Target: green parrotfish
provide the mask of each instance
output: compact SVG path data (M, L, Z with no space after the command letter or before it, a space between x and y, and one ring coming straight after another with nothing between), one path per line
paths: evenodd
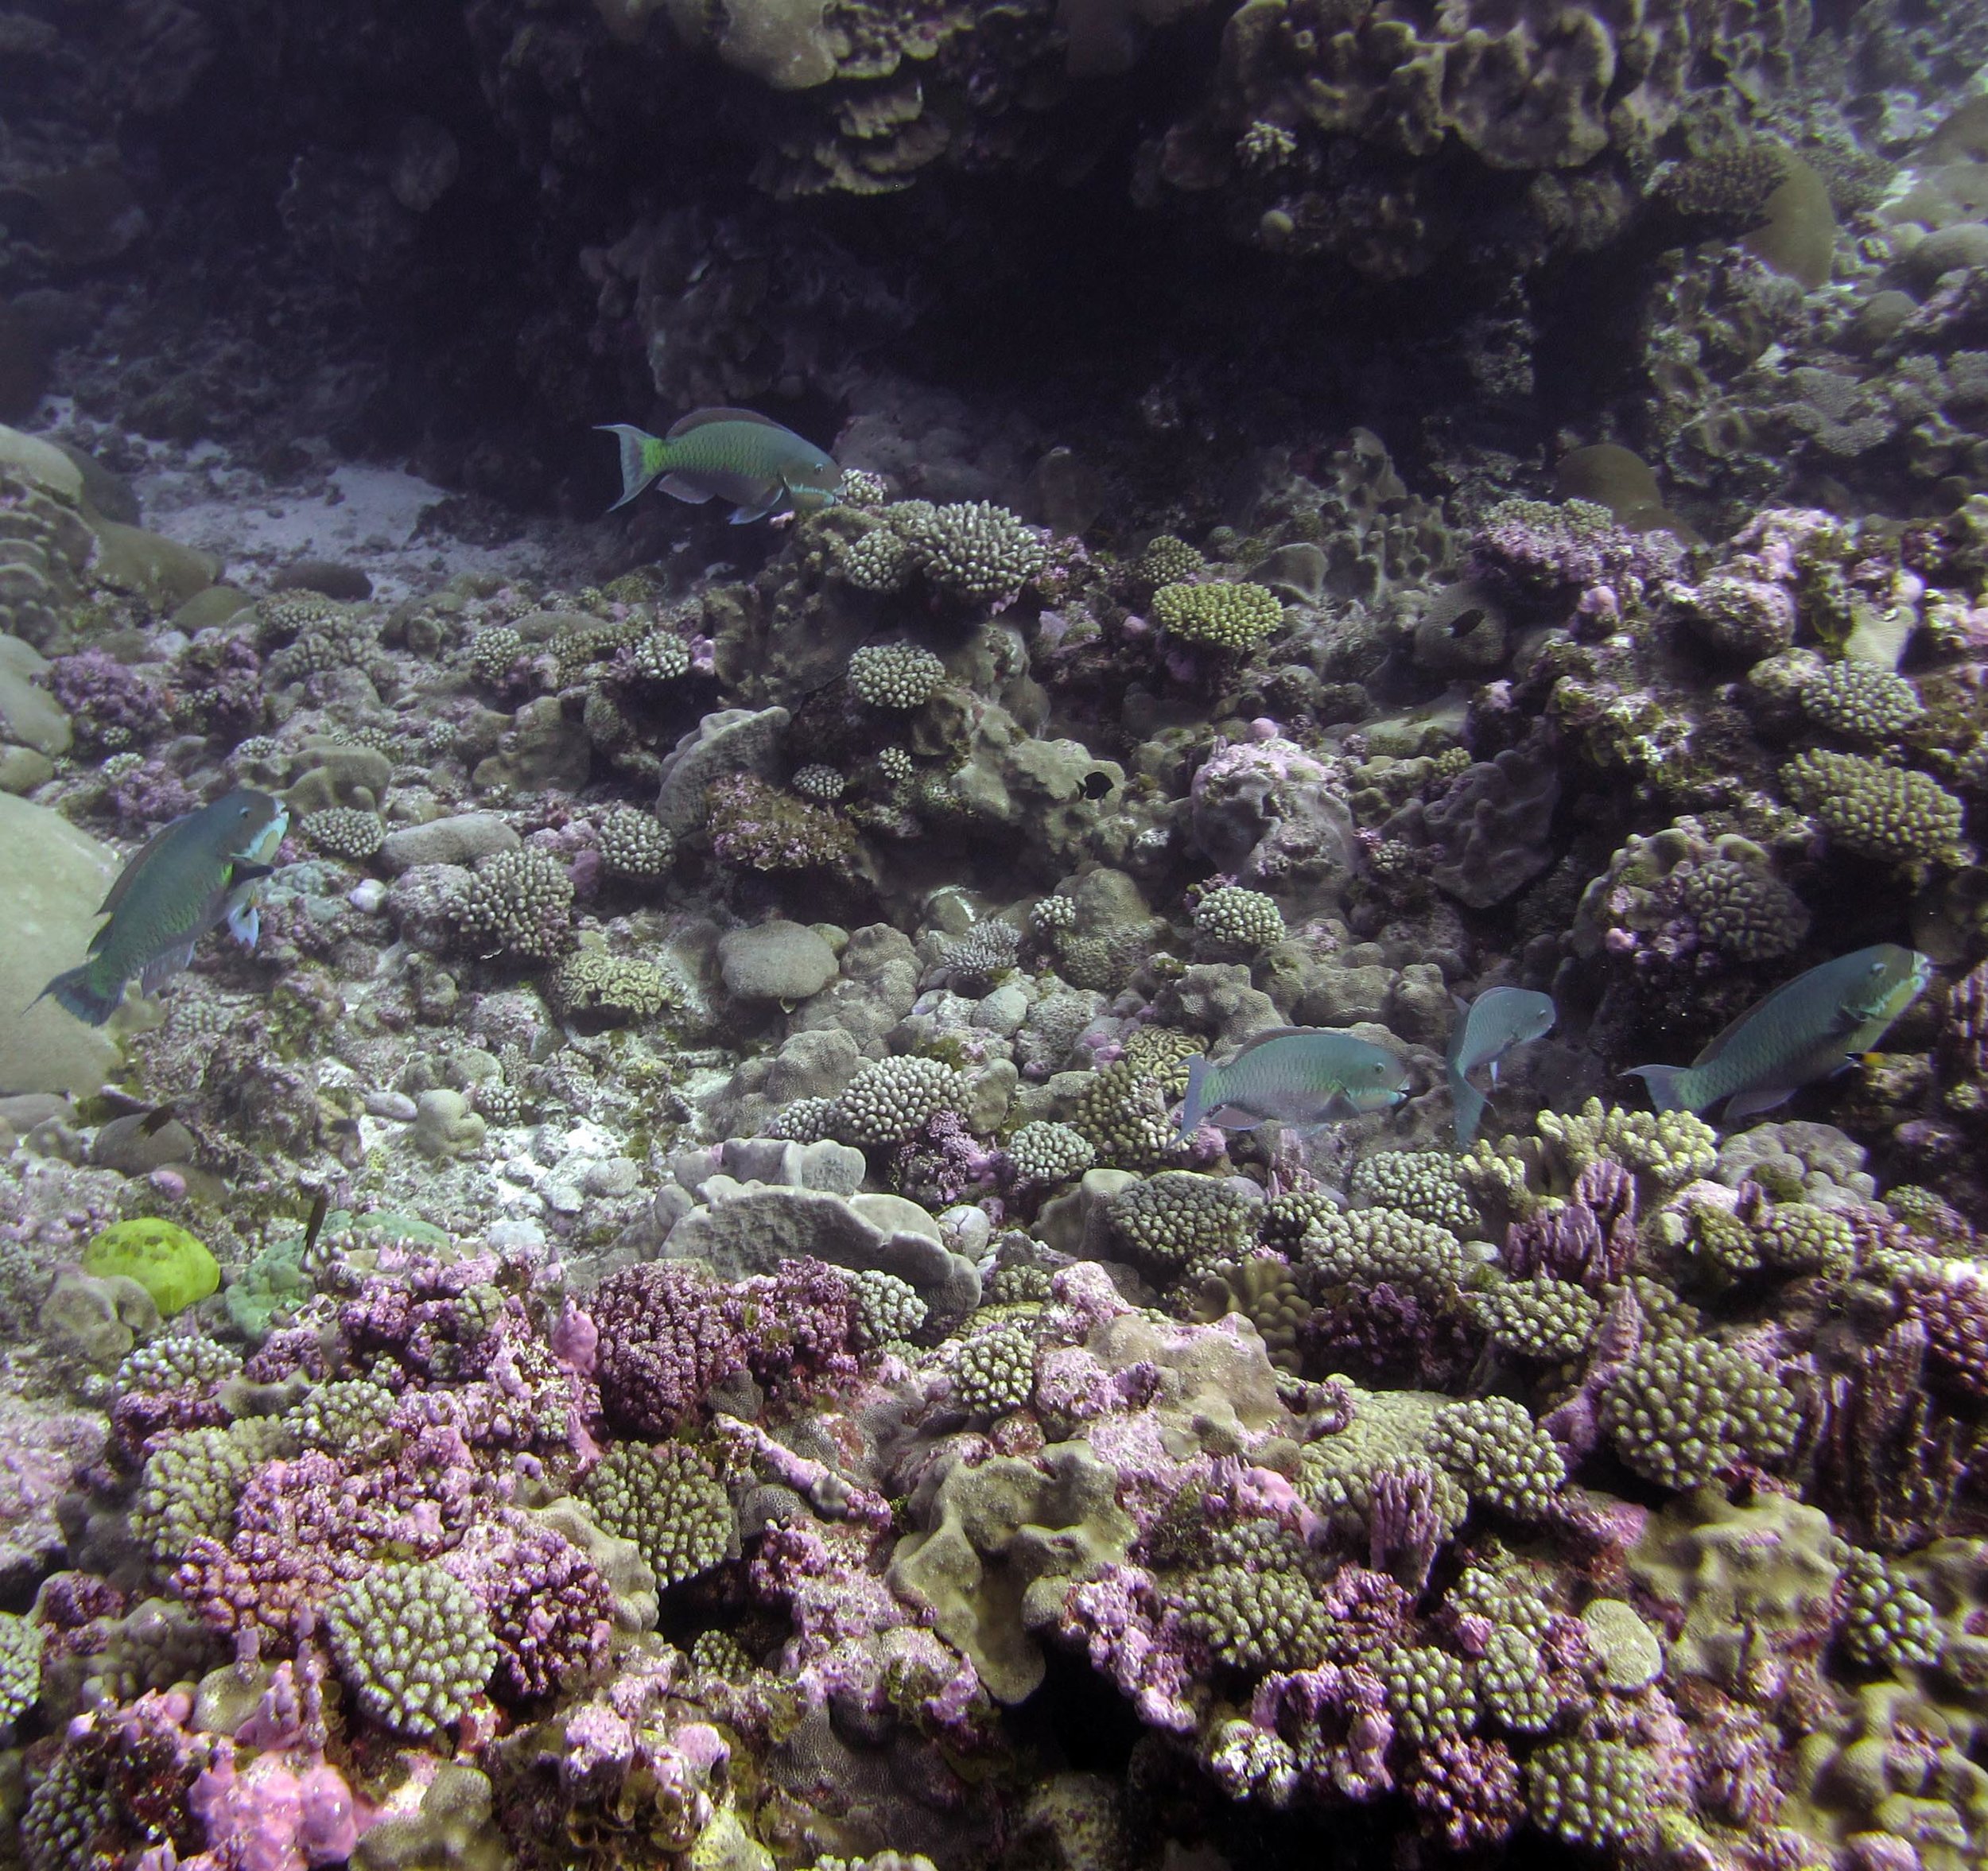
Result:
M136 975L148 994L188 965L199 938L225 920L239 941L252 947L260 930L254 895L287 827L287 814L277 800L258 790L239 789L163 828L125 864L100 908L110 919L95 932L83 965L55 976L42 992L93 1027L104 1023L119 1004L129 979Z
M1488 1065L1491 1082L1496 1086L1501 1059L1516 1047L1543 1037L1554 1026L1557 1011L1550 996L1507 985L1487 989L1471 1003L1457 1000L1458 1015L1447 1047L1446 1066L1454 1108L1457 1147L1469 1148L1488 1103L1487 1094L1470 1081L1470 1072Z
M1656 1110L1699 1112L1726 1098L1729 1123L1779 1105L1800 1086L1841 1071L1858 1055L1873 1049L1925 986L1932 969L1928 957L1896 945L1882 943L1819 965L1779 987L1719 1034L1688 1068L1650 1065L1630 1070L1644 1079Z
M758 520L786 507L802 511L826 505L840 483L842 472L830 456L790 429L750 410L713 406L685 415L661 438L629 425L596 425L618 439L623 491L610 512L632 500L654 481L678 499L696 504L718 498L733 503L732 524Z
M1248 1131L1273 1119L1299 1129L1314 1129L1334 1119L1389 1108L1406 1096L1409 1081L1406 1065L1394 1052L1340 1031L1312 1028L1272 1029L1250 1038L1223 1066L1213 1066L1205 1054L1189 1061L1187 1084L1180 1117L1179 1136L1186 1139L1204 1122L1225 1130Z

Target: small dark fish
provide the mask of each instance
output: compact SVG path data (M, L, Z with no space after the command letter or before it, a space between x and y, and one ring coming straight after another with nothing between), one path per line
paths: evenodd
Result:
M1881 944L1817 966L1776 988L1718 1035L1688 1068L1653 1065L1630 1069L1644 1078L1655 1109L1699 1112L1729 1098L1725 1115L1729 1123L1779 1105L1803 1085L1831 1076L1874 1046L1924 987L1932 972L1929 958L1894 944Z
M685 501L699 504L716 497L734 503L733 525L760 519L785 507L801 511L826 505L839 484L842 472L831 456L788 429L749 410L713 406L685 415L662 438L628 425L596 425L618 439L623 491L610 511L629 503L659 476L662 489Z
M1314 1128L1333 1119L1391 1107L1406 1095L1409 1081L1406 1066L1396 1054L1345 1033L1323 1029L1273 1029L1249 1038L1224 1066L1213 1066L1204 1054L1190 1059L1178 1133L1184 1139L1204 1122L1226 1130L1248 1131L1274 1119L1301 1129Z
M91 1025L103 1025L121 1001L126 983L135 974L147 994L188 965L199 937L224 921L244 945L253 945L259 929L254 896L287 826L287 815L278 800L257 790L239 789L164 827L126 863L99 911L110 918L93 937L86 962L53 978L42 992Z
M300 1258L306 1265L309 1264L329 1208L328 1193L320 1188L313 1196L305 1235Z
M1450 1038L1446 1063L1454 1108L1457 1147L1464 1150L1471 1144L1489 1100L1470 1081L1467 1075L1479 1066L1488 1066L1493 1085L1497 1085L1501 1060L1516 1046L1542 1038L1554 1026L1557 1013L1551 996L1533 991L1501 985L1490 988L1468 1004L1458 1000L1458 1015Z

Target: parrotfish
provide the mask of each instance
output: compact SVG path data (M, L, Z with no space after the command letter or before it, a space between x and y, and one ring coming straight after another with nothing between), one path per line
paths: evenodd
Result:
M1313 1129L1333 1119L1388 1108L1405 1097L1410 1080L1405 1062L1392 1051L1339 1031L1312 1028L1272 1029L1250 1038L1226 1063L1217 1067L1203 1054L1190 1059L1178 1134L1186 1139L1204 1122L1226 1130L1248 1131L1274 1119L1300 1129Z
M826 505L840 483L842 472L829 455L783 426L750 410L713 406L685 415L661 438L627 424L596 425L617 437L623 491L610 512L632 500L659 476L662 489L688 503L701 503L716 497L734 503L732 524L754 522L787 506L801 511Z
M1896 945L1882 943L1819 965L1779 987L1720 1033L1687 1068L1652 1065L1630 1069L1644 1080L1656 1110L1700 1112L1722 1099L1730 1099L1725 1114L1729 1123L1776 1106L1802 1085L1842 1070L1858 1055L1873 1049L1925 986L1932 970L1928 957Z
M93 937L85 963L56 976L44 990L77 1018L101 1026L118 1007L130 976L138 976L142 992L149 993L188 965L200 937L225 921L238 941L251 947L259 934L257 893L287 827L287 814L277 800L258 790L239 789L163 828L126 864L99 910L110 918Z
M1469 1004L1458 998L1458 1017L1450 1034L1446 1058L1448 1080L1452 1093L1457 1147L1466 1150L1474 1139L1488 1101L1487 1095L1470 1081L1469 1073L1481 1066L1489 1066L1492 1085L1497 1085L1501 1058L1516 1047L1541 1038L1553 1028L1557 1014L1552 999L1542 992L1501 985L1487 990Z

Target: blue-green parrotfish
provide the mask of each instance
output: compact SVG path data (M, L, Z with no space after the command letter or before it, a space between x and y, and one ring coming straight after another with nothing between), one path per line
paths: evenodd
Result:
M1474 1138L1489 1097L1470 1081L1469 1073L1487 1065L1493 1086L1497 1084L1501 1060L1516 1047L1540 1038L1552 1029L1557 1016L1554 1002L1547 994L1509 986L1497 986L1485 991L1470 1003L1457 999L1458 1016L1450 1034L1446 1056L1447 1076L1453 1100L1457 1147L1467 1150Z
M751 410L713 406L685 415L661 438L627 424L596 425L618 439L623 491L610 512L632 500L654 481L678 499L696 504L718 498L733 503L732 524L755 522L785 507L802 511L827 505L841 480L841 471L830 456L792 431Z
M42 992L93 1027L103 1024L118 1006L129 979L137 975L143 993L149 993L188 965L199 938L225 920L239 941L252 947L260 931L256 892L287 827L287 814L277 800L258 790L239 789L162 828L125 864L100 908L110 919L95 932L83 965L57 975Z
M1932 969L1928 957L1897 945L1882 943L1819 965L1779 987L1718 1034L1688 1068L1651 1065L1631 1069L1642 1077L1656 1110L1700 1112L1725 1098L1729 1123L1776 1106L1801 1086L1842 1070L1857 1056L1873 1048L1926 985Z
M1190 1058L1178 1133L1184 1140L1204 1123L1226 1130L1246 1132L1273 1119L1301 1130L1314 1129L1333 1119L1386 1108L1405 1097L1410 1081L1404 1062L1392 1051L1339 1031L1313 1028L1272 1029L1250 1038L1225 1065L1213 1066L1205 1054Z

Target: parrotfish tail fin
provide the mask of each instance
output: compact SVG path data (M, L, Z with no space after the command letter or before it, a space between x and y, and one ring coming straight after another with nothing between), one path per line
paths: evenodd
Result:
M49 982L36 1000L51 996L76 1017L94 1027L104 1025L122 999L124 982L117 983L115 990L107 995L91 982L87 965L60 974Z
M1489 1100L1485 1093L1459 1077L1452 1087L1456 1146L1460 1150L1467 1150L1474 1142Z
M1188 1062L1187 1081L1181 1108L1178 1136L1182 1141L1188 1140L1199 1127L1202 1115L1203 1082L1210 1065L1206 1054L1194 1056Z
M1643 1078L1653 1109L1660 1112L1695 1109L1692 1087L1687 1084L1691 1068L1661 1066L1648 1066L1630 1069L1624 1076L1636 1076Z
M613 434L617 440L623 485L622 495L608 510L612 512L635 499L662 471L663 441L631 425L595 425L599 430Z

